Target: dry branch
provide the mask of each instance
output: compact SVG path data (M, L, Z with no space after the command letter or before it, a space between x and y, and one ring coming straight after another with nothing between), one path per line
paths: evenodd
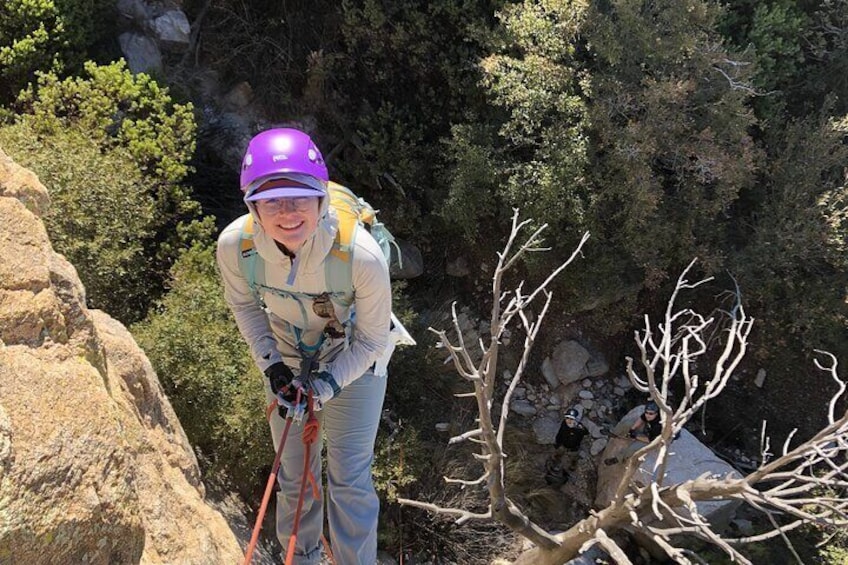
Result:
M488 511L479 513L404 499L399 502L455 517L458 524L473 519L496 519L536 544L518 558L516 564L559 565L596 544L620 563L630 563L612 534L638 531L649 536L675 563L704 563L695 553L674 546L679 536L694 536L715 545L740 564L751 563L733 546L779 536L788 542L785 533L807 522L848 528L846 453L848 449L848 414L836 415L836 407L848 387L838 375L835 356L818 351L826 359L815 363L831 375L838 389L828 407L829 425L813 437L792 448L794 432L784 441L780 455L774 459L764 430L762 464L746 477L705 475L676 484L665 484L670 444L683 427L709 401L721 393L744 356L753 322L745 313L737 287L731 309L707 317L676 304L682 293L697 288L712 279L688 281L695 260L682 272L669 299L662 322L654 326L646 315L643 331L634 333L640 360L627 359L627 373L634 387L654 400L662 413L662 433L629 458L613 499L606 508L596 510L562 534L553 535L531 521L506 495L503 443L512 393L521 380L535 341L551 302L550 282L578 256L589 236L585 234L570 257L530 293L525 293L523 280L513 291L503 291L503 275L526 253L538 251L545 225L536 230L519 246L518 235L531 221L521 220L515 209L510 235L497 263L492 280L493 302L489 343L479 342L483 355L475 365L463 337L455 306L451 310L456 343L445 332L433 329L459 373L473 388L473 392L457 396L474 396L478 414L473 428L451 438L450 443L469 441L480 447L471 455L483 465L483 474L474 480L444 477L447 484L487 488L489 497ZM724 538L697 509L699 501L740 500L765 513L770 521L776 514L790 517L789 524L774 522L771 532L748 538ZM493 422L492 413L500 341L510 323L517 321L525 334L523 352L501 402L499 421ZM646 487L637 486L633 478L645 456L655 451L654 481ZM717 360L708 364L710 346L719 343ZM678 401L671 402L671 386L679 386L683 393ZM536 317L531 307L538 297L545 297Z

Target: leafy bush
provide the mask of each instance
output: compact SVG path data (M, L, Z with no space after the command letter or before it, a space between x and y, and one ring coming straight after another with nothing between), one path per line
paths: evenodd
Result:
M848 262L846 258L846 242L848 236L848 194L843 167L848 158L848 150L843 141L848 129L848 119L829 120L826 109L819 118L810 118L789 123L781 130L775 129L768 141L771 153L769 165L757 189L746 197L756 209L746 230L740 230L740 239L745 242L733 257L731 264L748 296L753 314L763 320L763 350L773 350L776 346L784 348L793 340L808 351L818 348L829 349L841 355L846 348L845 330L848 325L848 306L845 302L845 290L848 285ZM760 357L766 356L766 351L760 351Z
M591 78L592 163L589 168L595 192L590 226L592 233L628 255L627 268L639 270L645 287L656 288L697 256L707 272L717 272L724 262L728 209L738 198L739 192L753 184L758 152L748 132L755 119L745 105L749 93L739 86L750 82L749 64L732 65L739 57L723 48L716 27L718 8L713 2L664 0L644 8L631 2L614 2L594 8L584 30L595 55Z
M262 472L273 459L272 444L268 425L264 418L265 401L262 376L254 363L225 302L215 260L214 245L195 245L182 256L173 267L170 290L156 310L146 320L132 327L133 334L150 359L193 446L201 453L207 472L222 473L231 480L242 495L250 497Z
M523 217L552 226L546 241L559 251L576 243L585 228L591 197L585 168L588 164L588 123L579 37L586 13L585 5L572 2L551 1L508 4L497 14L499 26L486 35L485 43L491 52L479 59L480 80L477 86L484 103L467 108L461 124L452 127L452 138L446 144L447 172L442 176L450 194L439 211L450 230L461 233L472 245L468 253L478 253L471 262L492 256L501 248L514 208L520 208ZM552 257L527 262L531 270L547 271ZM484 223L488 229L478 229Z
M333 164L340 178L356 179L365 197L383 208L388 226L398 226L397 235L410 238L426 252L428 244L438 248L453 235L445 235L439 216L427 212L439 210L447 193L443 170L446 148L443 141L449 137L452 124L459 123L478 97L479 70L472 64L482 53L479 31L491 24L491 8L484 3L469 1L434 1L406 0L388 3L366 0L341 2L337 42L327 57L324 101L318 115L339 132L346 149Z
M49 71L60 72L66 69L72 69L82 61L87 48L99 38L103 30L101 22L109 20L109 10L114 4L109 0L4 0L0 5L0 104L10 101L34 76L35 71Z
M107 65L98 65L90 61L84 64L86 76L61 79L54 73L40 73L37 88L28 88L17 100L22 113L30 115L33 128L40 136L49 135L63 129L74 128L86 133L103 148L125 147L134 158L142 171L156 183L157 196L181 202L186 200L187 190L179 185L189 171L189 163L195 148L196 128L192 104L177 104L169 94L169 90L144 73L134 75L127 69L124 60ZM191 212L197 209L195 204L186 201L180 211Z
M145 178L127 151L119 148L105 153L85 135L75 130L60 131L50 137L39 139L26 122L0 129L0 144L34 171L50 192L51 206L45 220L53 247L68 258L76 268L86 288L89 307L105 310L122 319L141 317L156 290L145 276L148 270L145 243L155 237L156 219L156 202L150 195L138 189Z
M189 189L182 185L193 150L195 128L191 105L174 104L167 91L144 74L133 76L121 62L106 66L87 64L88 78L59 79L53 72L41 75L38 88L25 91L19 101L25 113L17 117L16 123L0 130L0 141L15 160L36 172L54 196L54 207L46 225L56 248L73 262L89 292L90 306L101 308L128 324L143 318L151 301L162 294L168 270L179 253L194 241L211 235L213 218L198 221L200 210Z

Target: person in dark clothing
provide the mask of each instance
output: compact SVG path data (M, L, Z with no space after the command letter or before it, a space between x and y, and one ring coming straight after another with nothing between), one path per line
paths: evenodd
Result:
M556 452L551 457L546 465L546 482L551 485L560 484L567 482L569 474L575 467L579 458L579 448L583 439L588 433L586 428L579 422L580 414L576 409L571 408L566 413L555 439Z
M579 421L579 413L576 409L572 408L567 411L554 442L557 449L562 448L570 452L578 452L582 439L588 434L587 430Z
M662 430L662 422L657 404L650 400L645 406L643 413L634 423L629 430L628 434L634 441L617 457L608 458L603 461L607 465L611 465L624 460L653 440L661 434Z

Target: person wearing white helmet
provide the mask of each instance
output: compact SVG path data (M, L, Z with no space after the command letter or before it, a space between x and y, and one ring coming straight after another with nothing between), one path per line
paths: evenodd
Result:
M376 563L379 502L370 477L374 445L386 387L386 377L374 375L374 365L388 345L391 311L391 291L388 267L380 246L365 229L357 230L351 248L342 251L350 254L350 289L335 289L327 266L338 252L338 220L329 205L327 168L317 146L305 132L289 128L275 128L258 133L250 142L244 155L240 179L243 197L249 213L227 226L218 239L217 259L224 286L225 297L257 366L264 373L267 400L302 410L304 405L290 406L299 398L313 397L315 413L308 430L319 426L317 445L300 440L306 421L295 421L284 445L278 479L280 490L277 496L277 535L284 550L294 538L294 563L310 565L320 563L324 508L321 465L322 436L326 437L329 536L337 564ZM317 498L306 488L297 536L292 535L307 451L308 467L317 483ZM275 448L279 446L288 411L273 411L270 424ZM244 261L258 254L263 277L245 274ZM249 246L245 245L247 231L251 234ZM345 293L348 300L336 299Z
M583 439L589 433L580 421L581 417L580 412L575 408L570 408L566 412L555 439L555 446L556 450L546 465L546 482L553 486L560 485L566 482L579 461L579 449Z

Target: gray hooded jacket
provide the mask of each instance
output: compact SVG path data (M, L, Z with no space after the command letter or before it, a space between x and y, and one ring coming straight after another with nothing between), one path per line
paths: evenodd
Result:
M293 327L299 328L302 344L313 345L319 343L328 319L317 314L310 302L267 292L262 293L268 312L260 307L239 267L241 232L248 215L237 219L224 229L218 239L217 260L224 284L226 301L234 315L241 334L248 344L254 361L262 372L274 362L283 361L297 373L301 359ZM348 326L348 338L324 338L319 355L319 369L329 371L342 388L363 374L386 350L389 336L391 309L391 290L388 267L380 247L365 229L357 229L352 262L353 305L349 308L332 303L335 318ZM330 252L338 227L334 212L329 209L328 198L324 198L316 232L304 243L294 260L283 253L272 238L262 229L253 205L247 204L254 216L254 246L265 264L265 285L293 293L319 294L327 291L324 262Z

